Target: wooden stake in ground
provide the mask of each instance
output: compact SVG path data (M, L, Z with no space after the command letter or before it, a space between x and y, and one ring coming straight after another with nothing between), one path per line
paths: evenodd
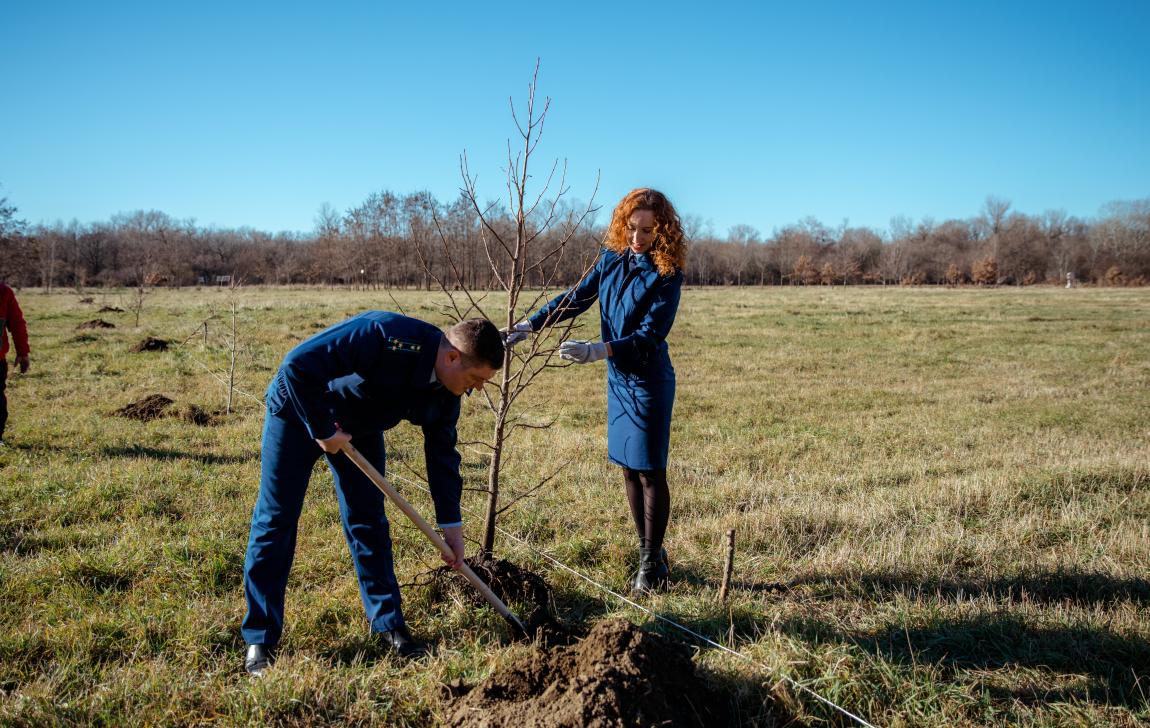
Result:
M721 602L725 603L728 599L730 583L732 578L735 552L735 530L731 529L727 531L727 550L725 566L719 597Z

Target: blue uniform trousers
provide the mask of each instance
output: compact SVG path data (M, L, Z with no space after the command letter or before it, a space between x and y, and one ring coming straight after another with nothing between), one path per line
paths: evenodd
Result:
M300 420L288 409L276 415L266 412L263 432L260 488L253 514L245 564L245 594L248 610L241 627L246 644L278 645L283 629L286 586L296 544L298 522L312 468L323 451L310 436ZM388 631L403 625L399 587L394 572L389 526L384 513L385 497L345 454L325 455L334 477L345 536L356 568L362 602L373 631ZM384 472L385 456L383 432L356 434L353 445L379 470Z

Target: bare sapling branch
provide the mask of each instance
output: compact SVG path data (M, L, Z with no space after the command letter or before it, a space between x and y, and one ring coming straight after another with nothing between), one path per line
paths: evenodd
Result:
M228 341L228 359L227 392L225 414L230 415L233 409L233 397L236 390L235 381L237 357L240 347L237 323L237 302L239 289L242 284L238 277L233 275L229 287L229 292L231 316L231 335Z
M563 200L569 193L567 160L555 159L536 190L531 170L552 100L536 98L540 65L537 61L523 108L517 108L514 98L508 101L518 139L507 141L504 175L506 209L494 203L481 204L476 175L472 173L466 151L460 155L461 201L445 219L432 205L431 223L439 244L436 258L418 244L415 251L426 279L446 297L445 311L460 321L475 311L508 330L526 313L565 288L586 278L593 266L597 246L579 252L584 261L573 277L568 249L585 240L578 233L588 227L598 209L594 204L594 192L586 205L566 213ZM500 506L501 480L507 460L507 443L516 431L549 429L555 421L539 423L512 416L512 407L542 372L558 365L556 344L567 338L576 327L573 318L558 324L558 316L551 316L545 327L514 350L505 351L503 367L493 384L480 390L492 415L492 433L486 440L462 443L480 448L480 455L489 458L486 488L487 504L481 550L488 555L493 553L496 517L552 480L557 470ZM485 277L506 295L498 310L484 308L485 294L476 293L475 262L485 269ZM459 209L464 208L471 219L458 218ZM568 307L571 292L567 292L562 308ZM526 298L532 303L526 310L521 304Z

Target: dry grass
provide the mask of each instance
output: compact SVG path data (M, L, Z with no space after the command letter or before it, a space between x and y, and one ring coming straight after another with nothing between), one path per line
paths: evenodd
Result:
M674 505L669 541L676 586L651 604L657 610L776 669L775 676L708 649L699 658L730 691L745 723L769 724L778 708L805 724L841 723L831 711L777 679L784 673L881 725L1133 725L1150 718L1150 580L1150 292L1134 289L949 290L808 288L688 290L671 342L679 378L670 473ZM445 715L444 682L476 679L530 647L503 645L501 620L491 612L431 601L426 589L408 588L406 610L416 631L439 642L440 652L427 666L403 666L370 646L327 469L317 469L305 509L289 597L285 657L269 680L250 682L239 672L242 559L258 476L260 406L249 400L215 427L199 427L175 417L142 423L109 416L114 410L154 392L171 397L179 409L221 410L225 392L204 366L223 371L225 351L212 323L207 347L196 326L227 307L227 294L211 290L150 295L138 330L128 314L107 314L118 328L76 334L76 326L117 296L21 295L34 338L34 370L10 383L10 445L0 460L0 724L327 724L432 725ZM570 460L556 484L507 515L506 528L608 585L622 586L635 560L619 475L605 460L603 368L592 365L550 372L527 398L533 417L558 420L548 432L525 432L514 442L508 482L514 491ZM395 308L386 293L254 289L242 291L240 388L259 396L284 352L309 333L365 308ZM505 539L500 554L547 575L564 618L585 623L613 613L643 617ZM416 531L396 523L400 581L412 581L438 561ZM389 435L390 467L400 483L422 468L418 431L403 425ZM716 602L726 529L738 532L737 589L726 607ZM408 313L442 324L440 309L426 294L396 293ZM487 422L477 396L465 403L463 439L484 434ZM168 352L129 352L143 334L172 341ZM465 475L482 480L482 457L465 451ZM407 493L427 512L424 495L408 484Z

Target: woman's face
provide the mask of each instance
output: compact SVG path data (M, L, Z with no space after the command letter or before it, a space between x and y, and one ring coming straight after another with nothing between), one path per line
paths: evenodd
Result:
M652 210L635 210L627 221L627 243L632 252L643 254L650 250L656 238L655 230L656 220Z

